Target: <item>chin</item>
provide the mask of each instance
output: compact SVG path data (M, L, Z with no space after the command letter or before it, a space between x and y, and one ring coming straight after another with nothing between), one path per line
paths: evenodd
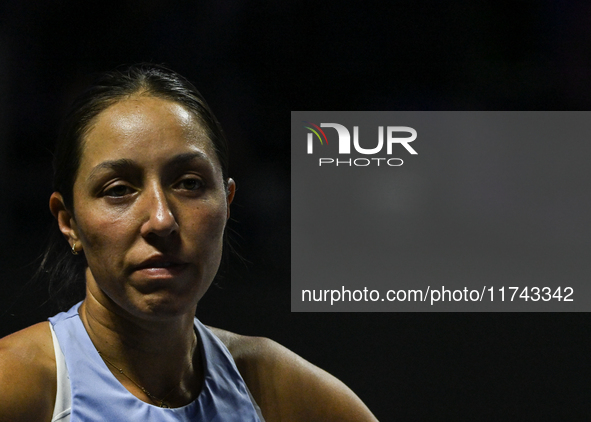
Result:
M194 315L197 304L197 300L187 300L188 296L179 297L179 296L159 292L146 295L141 298L141 303L137 303L135 307L137 312L142 316L151 319L164 319L177 317L188 314Z

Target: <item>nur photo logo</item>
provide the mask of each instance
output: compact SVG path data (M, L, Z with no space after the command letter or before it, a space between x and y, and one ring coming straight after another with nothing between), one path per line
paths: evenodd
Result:
M330 128L335 130L338 137L338 157L324 157L318 159L319 166L333 165L337 166L342 165L365 167L372 165L402 166L403 162L402 158L386 157L372 157L344 158L340 155L351 155L351 133L345 126L337 123L323 123L319 125L306 121L301 121L306 125L302 126L308 130L306 149L309 155L314 154L314 143L319 144L324 153L334 149L328 149L329 141L325 131L321 128ZM417 131L411 127L403 126L377 126L377 146L370 148L365 148L360 145L359 126L353 126L353 148L358 154L367 155L375 155L381 153L385 146L387 156L392 156L396 143L403 147L412 155L418 154L414 148L409 144L417 139ZM333 137L334 131L327 131ZM364 137L364 146L368 144Z

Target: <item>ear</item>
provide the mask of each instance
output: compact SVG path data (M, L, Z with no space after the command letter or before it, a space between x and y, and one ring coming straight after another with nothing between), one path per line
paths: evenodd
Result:
M81 244L76 245L79 243L78 231L76 223L72 213L67 209L62 196L59 192L54 192L51 196L49 202L49 208L56 219L60 230L72 248L76 247L76 250L80 250Z
M227 194L226 198L227 206L227 219L229 219L230 215L230 204L232 203L235 193L236 189L236 185L235 181L231 178L229 178L227 184L227 188L226 190Z

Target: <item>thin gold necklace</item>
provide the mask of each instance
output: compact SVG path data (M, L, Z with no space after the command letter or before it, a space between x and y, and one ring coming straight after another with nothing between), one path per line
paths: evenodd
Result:
M102 359L107 363L117 370L120 374L124 376L141 390L145 395L149 397L152 402L162 408L170 408L170 403L165 400L180 386L181 381L176 385L161 399L156 397L130 377L120 368L115 365L102 354L102 352L97 350ZM190 366L192 361L192 357L194 353L194 349L196 342L196 335L194 335L193 343L191 347L191 358L188 367Z

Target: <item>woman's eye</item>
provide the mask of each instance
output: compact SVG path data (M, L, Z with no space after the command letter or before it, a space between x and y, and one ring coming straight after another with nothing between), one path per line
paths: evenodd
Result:
M188 190L193 191L193 190L197 190L202 187L203 184L201 180L194 178L190 178L188 179L184 179L180 181L177 185L180 189Z
M132 192L131 188L125 185L117 185L108 189L104 192L105 196L116 197L121 197L126 195Z

